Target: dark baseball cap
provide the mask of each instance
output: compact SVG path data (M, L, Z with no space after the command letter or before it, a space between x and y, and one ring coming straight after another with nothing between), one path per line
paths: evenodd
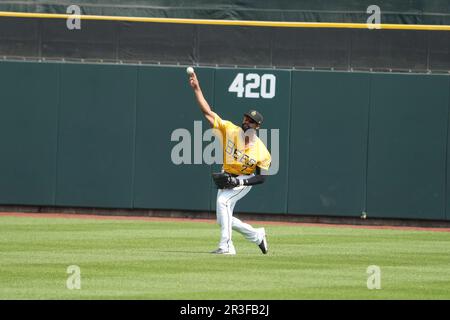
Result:
M263 121L263 117L258 111L254 110L250 110L243 115L247 116L253 120L259 125L261 125Z

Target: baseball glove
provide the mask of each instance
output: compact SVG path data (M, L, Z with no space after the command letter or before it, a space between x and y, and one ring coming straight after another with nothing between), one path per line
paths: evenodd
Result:
M217 173L213 173L212 176L215 183L218 189L230 189L239 186L239 180L228 173L224 172L221 172Z

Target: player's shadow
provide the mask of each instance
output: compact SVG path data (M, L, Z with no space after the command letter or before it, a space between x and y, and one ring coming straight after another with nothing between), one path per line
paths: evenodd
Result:
M157 251L155 252L168 253L184 253L199 254L199 253L204 254L211 254L210 252L200 251L174 251L167 250L163 251Z

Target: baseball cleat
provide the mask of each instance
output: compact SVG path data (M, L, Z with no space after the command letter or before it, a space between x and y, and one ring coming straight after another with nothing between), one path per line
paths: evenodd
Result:
M236 253L236 251L234 250L227 250L219 248L211 252L213 254L218 254L231 255L235 255Z
M263 238L259 245L258 245L261 250L263 254L267 254L268 250L268 244L265 232L265 230L266 229L262 228L263 232Z

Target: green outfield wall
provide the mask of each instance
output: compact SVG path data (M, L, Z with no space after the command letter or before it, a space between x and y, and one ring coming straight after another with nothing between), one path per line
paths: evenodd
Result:
M371 74L334 73L322 72L293 72L290 137L288 213L301 212L316 214L347 215L351 212L354 216L362 213L364 206L366 183L366 167L370 81Z
M251 108L259 110L265 117L264 126L267 131L267 146L276 160L272 168L276 174L269 176L265 184L255 187L236 207L236 212L357 217L366 212L369 217L450 220L449 165L449 137L450 77L445 75L418 74L306 71L292 70L221 68L206 67L197 69L205 97L216 112L226 119L239 124L245 111ZM213 140L204 133L210 127L199 110L188 83L184 66L151 66L137 65L15 62L2 61L0 65L0 205L18 205L189 210L214 211L216 190L212 184L211 173L220 169L220 165L207 163L204 157ZM173 151L182 141L190 146L177 153ZM173 154L178 154L185 163L174 163Z

